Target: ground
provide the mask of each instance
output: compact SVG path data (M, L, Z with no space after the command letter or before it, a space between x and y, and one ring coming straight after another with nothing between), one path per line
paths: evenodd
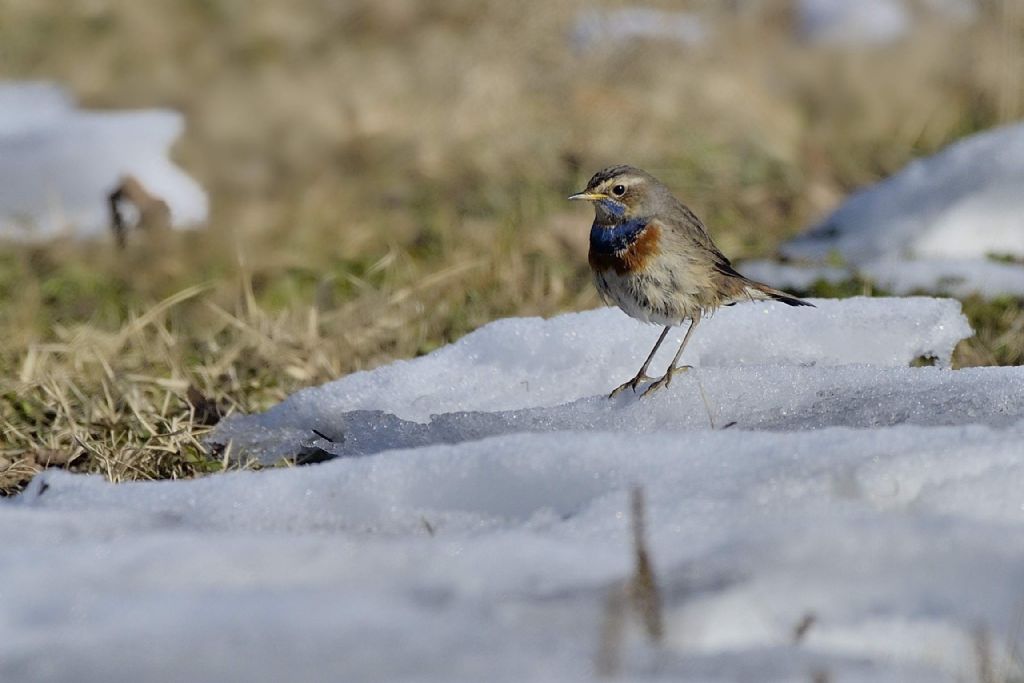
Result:
M794 43L785 11L770 7L734 19L693 3L716 26L714 38L697 47L661 43L575 53L568 41L579 5L544 3L528 10L498 2L457 2L429 7L401 0L347 3L133 2L112 0L82 4L2 0L3 77L53 79L68 85L85 107L177 107L189 125L175 157L203 183L213 200L210 228L153 246L139 237L118 253L109 242L6 246L0 256L0 354L3 491L17 491L46 464L102 474L113 480L193 476L224 468L222 455L200 444L209 425L225 412L262 410L294 391L390 360L421 355L496 318L587 309L597 304L586 267L587 210L563 202L597 167L626 160L657 173L704 217L721 248L735 258L763 256L834 206L847 192L894 172L907 162L966 134L1018 118L1024 106L1020 72L1022 17L1013 3L990 3L974 25L924 25L913 39L876 49L828 50ZM956 366L1022 361L1020 300L965 301L977 336L960 345ZM869 281L810 287L803 295L878 293ZM947 49L951 39L972 49L970 61Z
M596 673L656 681L1020 681L1022 369L1024 302L1009 296L955 300L889 298L869 279L806 283L817 309L754 304L726 309L701 326L688 358L697 367L648 400L604 395L635 371L658 331L597 305L585 259L589 211L564 202L598 167L626 161L654 172L703 216L720 247L735 260L766 257L849 195L966 135L1014 121L1024 113L1024 11L1012 0L981 1L975 22L919 21L905 38L872 46L810 44L794 37L792 12L782 2L684 3L711 29L700 39L574 46L571 37L583 3L207 0L0 1L0 76L62 81L86 108L170 107L183 112L188 127L173 155L212 198L208 229L151 240L137 233L121 251L109 240L4 246L0 258L0 492L20 494L0 501L0 679L53 681L174 680L591 680Z
M630 373L657 331L611 309L497 321L433 353L300 391L265 414L227 419L210 436L273 460L296 450L339 458L307 466L227 473L190 480L110 483L102 477L47 470L12 500L0 501L0 576L5 608L0 616L0 679L46 681L196 680L311 681L593 680L597 675L647 681L863 681L1008 683L1021 680L1022 436L1024 373L1020 367L948 368L952 347L970 331L956 301L923 298L815 300L816 308L757 303L730 308L704 323L692 346L695 368L652 397L606 396L608 387ZM658 372L672 355L667 348L653 364ZM908 367L925 355L935 366Z

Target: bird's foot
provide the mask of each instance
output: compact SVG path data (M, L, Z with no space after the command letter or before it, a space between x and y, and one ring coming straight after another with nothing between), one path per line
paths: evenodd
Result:
M670 385L672 378L675 374L684 372L692 369L692 366L685 365L671 368L666 372L664 376L654 382L648 387L646 389L641 396L641 398L645 397L662 388Z
M613 398L623 391L628 388L633 390L635 394L638 385L647 380L654 379L642 372L637 375L637 376L621 385L615 389L610 393L608 398Z

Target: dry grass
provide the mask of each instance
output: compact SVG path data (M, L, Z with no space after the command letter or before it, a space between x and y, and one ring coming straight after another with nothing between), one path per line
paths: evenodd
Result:
M979 683L1021 683L1024 679L1022 662L1020 656L1017 634L1012 634L1010 639L1001 648L995 645L987 628L980 626L973 632L973 642L975 658L975 670L973 680Z
M628 617L631 612L643 629L647 642L654 647L663 643L665 630L663 614L664 608L648 545L645 520L646 508L643 488L638 486L631 489L630 506L631 528L633 544L634 571L631 577L610 587L605 605L598 649L595 660L595 674L603 679L620 675Z
M60 462L115 478L189 476L222 468L223 454L205 452L189 386L225 409L258 410L296 389L395 358L424 353L496 317L576 310L596 305L585 263L586 213L562 200L597 166L628 160L661 175L706 218L722 248L735 257L764 255L849 192L966 133L1020 118L1024 105L1024 16L1015 2L985 1L983 18L972 27L925 26L913 40L870 52L816 50L789 40L785 12L769 0L737 18L710 0L686 4L716 21L718 37L702 49L660 44L577 54L565 39L582 0L528 4L472 0L425 3L414 0L185 0L61 2L57 0L0 0L0 77L55 79L67 83L87 106L172 106L185 112L190 126L177 155L210 191L214 209L209 230L145 240L136 234L122 254L110 244L6 246L0 257L1 402L0 489L13 490L37 467ZM961 364L1022 362L1021 304L968 302L980 335L957 353Z

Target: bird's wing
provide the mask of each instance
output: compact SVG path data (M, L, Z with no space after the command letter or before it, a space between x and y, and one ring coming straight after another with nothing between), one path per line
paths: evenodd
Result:
M733 268L729 259L715 245L702 221L686 206L678 201L668 222L672 227L677 238L682 240L703 252L716 270L729 275L740 275Z

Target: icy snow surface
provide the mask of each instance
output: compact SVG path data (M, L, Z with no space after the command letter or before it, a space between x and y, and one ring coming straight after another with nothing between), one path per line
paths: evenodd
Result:
M109 111L75 110L73 101L63 89L48 83L0 82L0 237L22 240L42 240L65 234L82 237L108 232L110 220L107 198L125 174L134 175L146 189L169 204L173 225L186 228L206 221L208 199L199 185L166 157L172 144L181 135L184 126L181 114L167 110Z
M894 374L877 375L880 368L905 368L918 356L933 356L946 365L957 341L971 333L957 302L945 299L860 299L818 301L818 308L795 308L777 303L749 304L721 309L694 334L684 360L699 369L677 380L693 390L673 393L671 401L636 403L626 396L610 402L603 398L612 388L633 377L661 330L638 322L611 308L561 316L547 321L537 318L499 320L428 356L353 375L322 386L301 391L264 415L229 419L219 429L215 438L260 454L269 461L295 453L297 446L314 438L314 429L339 442L345 435L345 453L381 450L378 440L388 447L418 444L418 439L448 441L465 431L481 436L508 431L580 429L644 431L672 424L704 425L741 419L753 426L787 429L793 415L777 409L761 410L764 393L778 395L790 411L828 412L838 407L841 414L821 417L822 422L855 420L848 407L815 400L818 392L836 391L856 373L886 381ZM662 369L677 349L685 329L676 328L664 343L651 372ZM710 417L697 386L702 386L712 406ZM840 371L821 367L847 366ZM415 422L430 422L426 429Z
M956 302L919 298L815 302L818 309L748 304L725 310L700 327L687 360L697 367L648 399L602 395L634 372L657 333L610 309L553 318L500 320L437 352L301 392L265 415L233 420L217 433L285 452L321 428L320 449L364 453L311 466L217 475L193 481L108 485L102 479L53 471L38 476L20 497L0 504L0 681L394 681L591 681L610 596L632 572L628 491L642 485L647 501L648 543L663 598L665 637L659 646L648 644L632 620L618 645L626 680L806 682L817 672L841 681L968 681L975 670L976 628L986 628L997 665L1019 633L1024 581L1024 373L1018 368L907 367L920 354L946 361L955 342L970 334ZM798 644L793 631L809 614L814 620Z
M1024 258L1024 145L1024 124L1017 124L970 136L927 158L916 160L891 178L854 194L823 222L781 248L783 255L796 261L822 263L835 254L853 269L871 278L887 290L902 293L925 290L956 294L1024 294L1024 266L990 260L990 255ZM839 269L815 266L809 269L758 262L744 265L744 274L765 279L777 286L799 286L815 279L836 280L850 276Z

